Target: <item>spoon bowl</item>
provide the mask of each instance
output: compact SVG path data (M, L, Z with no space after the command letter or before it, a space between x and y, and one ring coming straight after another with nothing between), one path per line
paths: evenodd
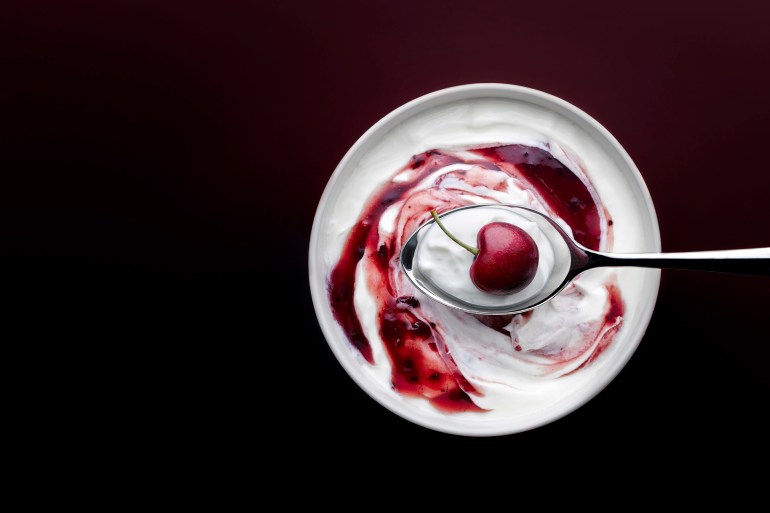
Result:
M510 303L493 306L479 305L468 302L446 292L421 273L416 263L420 244L430 227L436 222L432 219L421 226L409 237L402 248L400 261L403 270L410 281L427 296L440 303L469 313L487 315L505 315L522 313L533 309L549 301L568 285L576 276L589 269L607 266L628 267L671 268L770 276L770 248L678 253L613 254L591 250L574 241L553 219L530 208L508 204L475 204L457 208L440 214L440 218L465 210L479 208L509 210L535 224L551 245L554 255L554 266L543 287L534 296L516 299L513 295Z

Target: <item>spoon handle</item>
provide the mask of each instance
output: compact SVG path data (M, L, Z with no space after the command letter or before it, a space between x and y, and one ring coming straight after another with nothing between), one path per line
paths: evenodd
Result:
M585 250L589 258L586 268L609 266L619 266L653 268L669 268L673 269L707 271L754 275L770 276L770 248L756 248L750 249L671 253L649 253L629 254L607 253Z

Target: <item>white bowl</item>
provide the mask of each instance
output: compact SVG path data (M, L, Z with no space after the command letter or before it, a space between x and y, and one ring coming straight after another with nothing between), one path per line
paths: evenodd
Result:
M596 121L576 107L554 96L532 89L506 84L471 84L437 91L418 98L398 108L373 125L351 148L343 158L330 179L319 203L312 230L309 253L309 274L312 299L321 328L333 352L343 367L358 385L381 404L402 417L422 426L448 433L477 436L510 434L534 428L553 421L573 411L595 396L613 379L628 361L641 340L652 315L660 283L660 270L620 269L618 275L626 307L623 326L608 349L589 369L581 370L588 377L578 386L557 399L534 405L519 412L446 414L425 406L425 400L403 397L393 390L387 377L373 371L348 340L333 316L327 293L327 279L334 261L328 257L333 243L326 235L334 212L339 223L340 202L351 207L354 213L342 221L352 227L365 200L374 191L356 189L369 168L358 167L363 157L373 160L366 154L387 136L392 140L398 132L392 130L417 116L441 118L456 105L464 105L468 102L484 102L523 113L518 121L526 125L530 121L535 124L532 128L572 147L583 158L587 152L591 157L586 170L603 203L612 214L615 224L615 243L610 249L619 252L660 252L660 237L656 214L646 186L638 170L626 152L612 135ZM386 167L392 174L414 154L441 145L440 138L433 140L427 132L424 141L388 147L397 153L391 157L400 165ZM496 143L484 134L462 141L468 143ZM381 176L382 182L391 176L386 173ZM461 141L443 141L451 145Z

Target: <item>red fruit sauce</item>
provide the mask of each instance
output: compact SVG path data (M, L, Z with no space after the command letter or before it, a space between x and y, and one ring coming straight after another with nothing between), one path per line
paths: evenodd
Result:
M451 188L451 178L459 175L466 184L485 187L490 190L505 190L505 179L511 177L523 183L549 210L569 224L577 241L592 249L598 249L602 231L600 209L583 180L544 149L521 145L505 145L458 152L433 150L414 156L408 164L396 173L399 179L386 182L369 199L348 237L339 260L329 275L328 292L334 316L353 345L369 363L373 363L372 349L354 307L354 294L357 286L368 287L377 302L378 330L391 364L393 388L401 394L426 398L438 409L449 412L482 411L470 398L480 394L462 375L447 350L440 327L423 318L418 300L411 296L400 296L396 289L401 272L398 260L402 242L418 227L429 219L433 207L441 212L471 203L463 191ZM383 213L394 204L400 204L395 233L381 233L379 226ZM452 164L471 164L473 169L460 169L439 175L430 189L417 187L429 175ZM615 289L605 323L615 323L623 312L623 303ZM505 334L504 328L511 320L511 316L479 317L479 321ZM617 327L606 333L585 364L596 358L610 343ZM366 283L356 283L356 270L359 264L365 265Z

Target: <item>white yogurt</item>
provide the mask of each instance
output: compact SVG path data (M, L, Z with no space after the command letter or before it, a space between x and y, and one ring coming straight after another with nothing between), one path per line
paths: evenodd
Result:
M536 275L529 285L517 293L502 296L490 294L477 288L471 280L469 270L474 259L474 255L453 241L434 223L426 232L420 241L414 259L415 273L448 295L472 305L485 306L502 306L519 304L537 295L543 288L551 273L554 263L554 253L549 241L534 222L530 221L508 209L483 207L461 210L442 216L442 223L455 237L472 246L476 244L478 231L485 225L494 222L505 222L521 228L533 238L538 249L539 257Z

